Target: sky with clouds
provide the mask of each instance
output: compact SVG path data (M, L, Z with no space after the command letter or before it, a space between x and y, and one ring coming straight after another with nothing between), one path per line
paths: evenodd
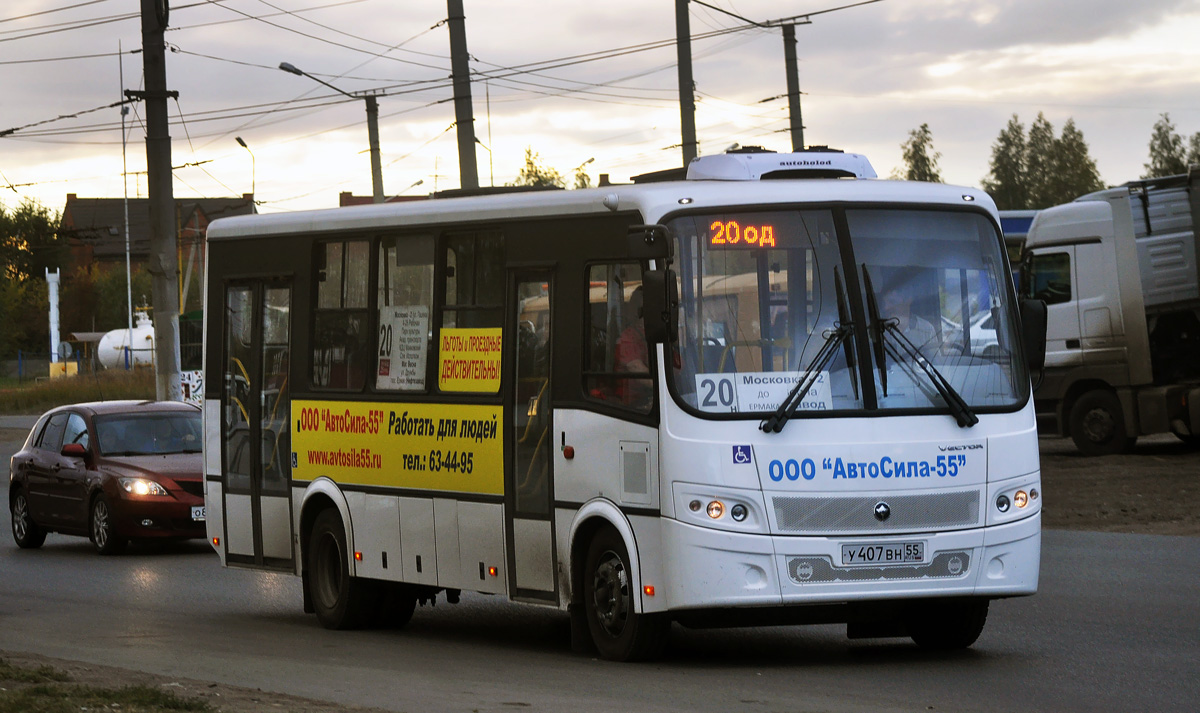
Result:
M1085 136L1104 182L1116 184L1141 176L1152 125L1166 111L1185 138L1200 129L1200 0L885 0L814 16L796 29L806 142L866 153L882 177L897 169L907 132L928 122L946 182L976 186L986 174L995 137L1014 112L1027 127L1040 111L1058 128L1071 117ZM459 186L445 1L419 0L171 0L167 78L180 97L169 104L176 196L256 195L262 212L333 207L340 192L372 193L364 103L277 68L284 60L348 92L380 91L380 137L385 193L414 195ZM594 183L601 172L621 183L633 175L682 164L673 0L464 1L481 185L514 181L529 146L564 176L583 164ZM123 196L121 110L121 90L142 88L138 0L6 0L0 9L0 130L22 127L0 139L0 203L11 207L28 198L60 211L68 192L93 198ZM782 32L777 28L754 28L727 13L761 22L852 4L853 0L709 0L689 5L700 154L718 153L734 143L790 150ZM143 107L135 104L126 119L128 195L146 195Z

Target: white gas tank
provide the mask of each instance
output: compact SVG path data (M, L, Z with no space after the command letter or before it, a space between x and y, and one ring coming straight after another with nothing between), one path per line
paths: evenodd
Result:
M123 328L107 332L101 339L97 348L97 357L104 368L126 368L126 349L129 349L129 363L133 366L148 366L153 364L154 348L154 331L152 321L145 313L138 313L135 327L131 330Z

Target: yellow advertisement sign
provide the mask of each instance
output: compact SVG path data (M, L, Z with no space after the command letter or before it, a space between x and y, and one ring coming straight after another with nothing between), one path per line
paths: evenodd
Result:
M339 483L498 495L503 495L503 432L500 406L435 404L292 401L292 478L309 481L325 475Z
M439 389L443 391L489 393L497 393L500 385L501 355L501 328L443 328L440 333L439 352Z

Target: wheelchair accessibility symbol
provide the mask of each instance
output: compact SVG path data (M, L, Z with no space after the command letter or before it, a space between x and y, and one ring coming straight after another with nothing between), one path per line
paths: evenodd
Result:
M752 462L751 449L750 445L735 445L732 452L733 462L736 464L748 464Z

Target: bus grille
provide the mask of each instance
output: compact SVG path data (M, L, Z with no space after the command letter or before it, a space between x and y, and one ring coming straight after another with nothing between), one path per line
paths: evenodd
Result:
M878 496L821 497L811 496L777 496L772 499L778 531L784 533L891 533L971 527L980 524L980 492L975 490L944 493L930 493ZM882 521L875 517L875 508L878 503L886 503L890 510L890 516Z

